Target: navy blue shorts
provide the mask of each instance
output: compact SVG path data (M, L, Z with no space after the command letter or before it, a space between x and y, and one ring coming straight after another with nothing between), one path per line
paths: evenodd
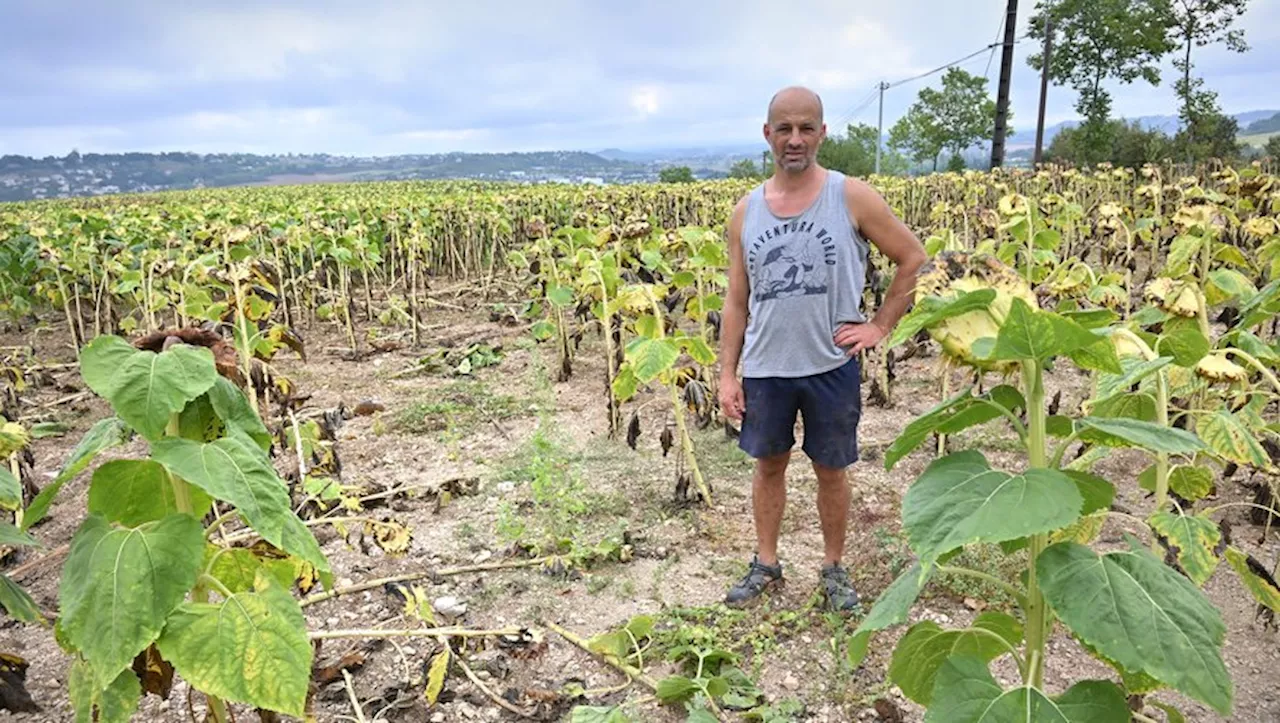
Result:
M860 368L856 357L837 369L817 375L795 378L744 378L743 383L745 403L739 445L747 454L758 459L791 451L795 443L794 430L798 412L802 415L804 434L803 450L812 461L825 467L839 469L847 467L858 460L857 429L861 413Z

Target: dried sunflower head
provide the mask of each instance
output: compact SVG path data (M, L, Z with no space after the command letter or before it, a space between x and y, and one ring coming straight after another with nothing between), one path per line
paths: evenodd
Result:
M1199 310L1198 288L1191 284L1174 280L1167 277L1160 277L1149 282L1144 292L1144 297L1164 311L1179 316L1191 318L1196 316Z
M940 344L947 357L964 364L990 370L1007 371L1014 367L1009 362L992 362L980 359L974 354L973 343L980 338L997 336L1015 298L1020 298L1033 308L1038 308L1037 299L1029 284L1018 274L991 255L947 251L940 253L922 270L917 283L917 296L936 296L946 299L954 298L960 294L985 289L995 289L996 297L987 309L969 312L947 320L929 329L929 335Z
M25 448L30 441L30 436L27 430L18 423L5 421L3 417L0 417L0 462L6 459L12 454Z
M1248 375L1244 368L1228 359L1225 353L1219 352L1212 352L1203 357L1195 366L1195 371L1197 375L1212 382L1241 382L1246 380Z

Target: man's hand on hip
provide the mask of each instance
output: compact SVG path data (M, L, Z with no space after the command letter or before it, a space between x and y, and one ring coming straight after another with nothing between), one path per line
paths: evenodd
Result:
M745 399L742 384L736 376L722 377L719 386L719 399L722 412L726 418L737 421L741 421L745 408Z
M878 325L873 322L864 323L845 323L837 328L834 338L835 344L840 347L846 349L846 355L851 357L861 351L875 346L889 335Z

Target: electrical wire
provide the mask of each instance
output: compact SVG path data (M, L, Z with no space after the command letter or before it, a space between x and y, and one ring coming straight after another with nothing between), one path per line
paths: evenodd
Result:
M837 129L843 128L845 124L859 116L870 104L876 100L879 89L878 85L871 89L870 93L855 105L852 110L848 111L840 116L839 120L831 127Z
M1000 19L993 43L998 42L1003 32L1007 17L1007 13L1003 12L1000 15ZM996 50L996 48L992 46L988 59L986 68L984 72L984 77L989 80L990 76L990 70Z

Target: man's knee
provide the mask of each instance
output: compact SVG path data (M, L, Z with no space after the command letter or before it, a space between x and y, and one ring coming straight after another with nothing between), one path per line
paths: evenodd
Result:
M757 459L757 468L762 479L767 482L776 483L782 483L785 478L785 474L790 458L790 452L774 455Z
M847 468L842 467L838 468L830 467L816 463L813 464L814 471L820 485L824 486L833 485L844 485L847 481Z

